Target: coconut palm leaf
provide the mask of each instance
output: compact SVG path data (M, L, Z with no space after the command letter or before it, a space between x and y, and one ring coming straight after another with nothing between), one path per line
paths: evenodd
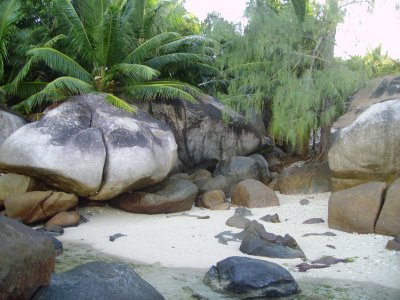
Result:
M44 89L37 93L31 96L17 105L13 107L18 110L22 110L22 109L26 112L30 112L34 107L42 105L44 103L50 103L59 101L63 100L72 95L84 94L89 93L94 91L93 86L85 82L75 78L71 77L60 77L47 84Z
M16 30L16 27L13 25L21 18L20 7L20 2L17 0L3 0L0 4L0 79L2 78L4 70L4 64L3 60L7 59L7 46L11 39L13 34Z
M52 48L34 48L26 53L33 56L35 60L42 60L53 69L57 71L61 72L67 75L75 77L86 82L90 82L92 78L91 74L89 73L75 61L73 59L57 50Z
M212 45L217 46L218 42L212 39L202 35L193 35L185 37L175 40L168 43L159 47L159 52L162 53L169 53L178 52L182 50L182 48L183 48L188 51L196 49L196 50L200 47L198 46L204 47L204 45Z
M112 94L107 94L106 98L105 98L107 102L117 107L129 112L135 112L137 108L118 97Z
M174 32L165 32L167 33L162 33L152 38L145 42L130 53L128 55L123 62L132 63L143 63L147 59L154 56L156 54L157 48L161 46L166 43L181 37L178 33Z
M148 66L139 64L130 64L122 63L114 66L111 70L112 76L119 76L121 75L126 77L130 77L136 81L139 82L143 82L155 79L155 77L159 76L160 73L156 70Z
M206 56L196 55L198 54L186 53L171 53L173 54L168 54L160 56L158 56L143 63L150 67L154 69L160 70L168 65L173 64L180 66L187 66L193 64L204 62L207 58Z

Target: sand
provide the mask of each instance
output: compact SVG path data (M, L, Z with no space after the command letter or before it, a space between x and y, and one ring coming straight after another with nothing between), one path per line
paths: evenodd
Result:
M128 213L106 206L81 208L80 213L90 221L75 228L66 228L64 235L59 237L60 241L89 245L98 251L142 264L159 264L164 267L177 268L207 269L221 260L230 256L247 256L239 251L240 242L229 242L227 246L220 243L215 237L219 232L230 230L236 233L242 230L225 225L226 220L235 213L233 208L227 211L213 211L194 207L187 214L199 216L207 216L211 218L203 219L182 215L181 213L165 215L145 215ZM298 272L295 266L303 261L299 259L277 259L253 257L275 262L288 269L296 280L319 279L323 278L375 283L384 286L400 289L400 253L386 250L385 246L390 237L373 234L351 234L328 228L327 219L329 193L309 195L282 195L277 192L281 205L277 207L251 209L253 216L247 218L261 222L268 232L283 235L287 233L294 237L310 261L329 255L338 258L354 258L354 263L340 263L324 269L314 269L304 273ZM265 215L278 213L282 223L269 223L258 220ZM338 234L334 237L324 236L315 236L301 237L307 233L323 233L328 231ZM309 218L322 218L326 223L314 224L301 224ZM109 236L119 233L126 235L117 239L113 242L109 241ZM309 199L309 205L300 205L300 199ZM336 249L330 248L326 245L334 245Z

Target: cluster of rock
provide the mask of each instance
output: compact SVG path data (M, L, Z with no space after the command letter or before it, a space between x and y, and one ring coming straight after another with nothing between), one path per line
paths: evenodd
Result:
M328 156L329 164L332 174L332 194L329 201L329 214L328 223L330 227L348 232L369 233L375 233L394 236L400 235L400 90L400 76L388 76L371 81L364 89L357 93L351 103L347 113L338 119L333 126L332 137L332 143Z

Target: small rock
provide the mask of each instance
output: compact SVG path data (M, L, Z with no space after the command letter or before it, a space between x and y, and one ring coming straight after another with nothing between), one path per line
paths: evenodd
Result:
M280 219L279 218L278 214L275 213L274 215L270 215L268 214L261 218L259 219L266 222L275 223L281 223Z
M240 234L231 233L233 232L231 231L225 231L216 235L215 238L218 238L218 242L225 245L229 244L227 242L231 241L240 242L241 240Z
M328 245L325 246L332 249L336 249L337 248L333 245L328 244Z
M231 206L231 204L227 202L226 202L216 205L213 206L208 209L212 210L229 210Z
M313 218L309 219L303 222L303 224L313 224L324 223L325 221L321 218Z
M118 238L125 236L127 236L127 235L119 233L118 233L116 234L115 234L109 237L109 241L112 241L113 242Z
M252 211L245 207L239 207L235 209L235 215L237 215L245 217L249 216L253 216Z
M221 190L209 190L211 191L207 191L200 196L202 206L209 209L214 206L219 205L225 202L226 198L225 197L225 193Z
M226 225L230 226L231 227L239 228L240 229L244 229L246 225L250 222L252 221L242 216L235 215L231 217L226 221Z
M310 201L306 199L302 199L301 201L300 199L300 204L303 205L307 205L311 202Z
M298 265L295 266L297 267L299 272L306 272L311 269L315 269L326 268L330 266L328 265L323 265L325 264L318 265L320 264L314 264L302 263Z
M386 247L387 250L400 251L400 236L398 236L393 239L388 241Z
M339 263L345 263L350 262L345 259L338 259L332 256L327 256L311 262L313 263L311 264L320 264L331 265Z
M309 233L302 235L302 237L315 236L338 236L334 233L332 232L327 232L323 233Z

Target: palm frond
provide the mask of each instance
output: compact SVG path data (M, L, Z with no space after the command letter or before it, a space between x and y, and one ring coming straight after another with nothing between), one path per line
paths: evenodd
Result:
M16 87L9 84L4 86L4 90L9 94L10 94L14 95L23 99L25 99L39 92L44 89L47 85L49 83L45 82L33 81L35 82L19 82Z
M131 63L143 63L147 59L154 56L157 50L157 48L170 41L178 38L181 36L177 33L173 32L166 32L155 36L145 42L134 50L125 58L124 62Z
M27 62L21 69L18 73L17 75L9 85L8 83L9 88L6 90L11 94L15 94L17 90L19 82L20 83L26 77L30 70L32 66L32 65L36 60L36 58L31 57Z
M146 61L144 63L151 68L159 70L170 64L180 65L184 67L185 66L193 64L200 63L204 62L207 58L206 56L196 55L198 54L186 53L172 53L170 54L162 55Z
M135 38L139 38L140 35L144 27L144 18L145 14L146 0L130 0L132 1L127 1L127 3L123 12L122 17L123 21L127 23L131 24L134 34Z
M111 69L111 73L113 73L115 77L116 76L122 75L126 77L130 77L139 82L147 81L152 80L160 74L158 71L148 66L139 64L130 64L122 63L116 65Z
M75 61L73 59L57 50L52 48L35 48L28 51L27 54L32 56L36 59L41 59L45 61L45 63L55 70L63 73L67 75L75 77L87 82L89 82L92 78L91 74L89 73Z
M176 81L157 81L152 83L142 84L124 85L124 92L131 97L136 100L141 101L149 101L159 99L166 99L170 100L175 99L180 99L188 101L193 103L196 102L195 97L202 94L201 90L188 84Z
M200 35L190 35L192 36L187 36L170 42L160 47L159 48L160 53L167 53L178 52L182 50L183 47L186 50L191 52L190 50L194 48L196 49L200 46L211 45L216 46L220 43L206 36Z
M112 94L107 94L106 98L105 99L106 101L114 106L129 112L135 113L137 109L136 106L134 106L128 103L122 99Z
M59 15L59 17L67 31L71 34L67 35L71 38L68 40L71 50L88 63L92 63L95 61L94 50L92 43L92 38L89 33L87 29L91 29L85 27L85 23L81 19L70 0L56 0L56 11ZM88 14L87 18L88 17L93 17L93 15Z
M20 111L22 110L25 112L30 113L34 107L42 105L44 103L50 103L55 102L66 99L70 96L89 93L94 91L92 86L85 82L75 78L71 77L60 77L47 84L46 87L39 92L31 96L25 100L14 106L14 108Z
M66 38L67 38L67 36L63 34L60 34L52 38L45 43L44 44L43 46L47 48L48 46L48 48L52 48L57 42Z
M19 10L20 8L20 2L17 0L4 0L0 5L0 78L2 78L4 70L4 65L3 60L7 59L7 47L12 37L13 32L16 30L15 23L21 18L21 14Z

